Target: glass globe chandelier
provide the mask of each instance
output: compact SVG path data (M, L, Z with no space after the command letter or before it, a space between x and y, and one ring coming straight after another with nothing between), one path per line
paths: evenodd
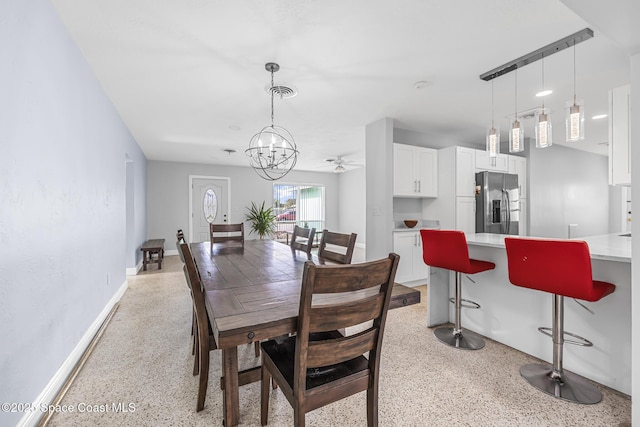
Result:
M290 132L282 127L274 125L274 92L278 91L274 84L274 73L278 71L280 67L277 63L270 62L265 65L265 69L271 73L271 85L269 90L271 97L271 124L265 127L251 138L249 148L244 151L249 158L250 165L262 179L274 181L285 176L292 170L296 163L299 152L294 139Z

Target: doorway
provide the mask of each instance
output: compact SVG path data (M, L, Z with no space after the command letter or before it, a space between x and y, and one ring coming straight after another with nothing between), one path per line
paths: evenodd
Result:
M209 224L213 223L218 224L224 224L229 222L230 192L230 179L223 177L195 176L189 176L190 184L190 215L189 242L196 242L209 241L210 237L209 232Z

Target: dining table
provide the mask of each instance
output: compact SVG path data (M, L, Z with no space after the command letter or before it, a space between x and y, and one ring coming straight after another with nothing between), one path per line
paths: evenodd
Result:
M209 242L190 243L190 247L200 275L205 297L205 304L217 346L222 352L222 376L220 385L223 390L223 422L226 427L237 425L240 417L239 398L239 386L260 380L260 366L241 371L238 370L238 346L295 333L296 329L304 264L309 260L317 264L326 263L314 254L310 256L278 241L264 239L260 240L246 240L244 245L215 245L211 248ZM389 309L393 309L419 303L421 294L418 290L394 283ZM332 298L350 298L347 296L327 295L327 302Z

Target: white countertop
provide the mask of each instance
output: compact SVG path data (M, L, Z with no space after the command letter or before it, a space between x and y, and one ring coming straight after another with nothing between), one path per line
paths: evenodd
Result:
M592 259L598 259L631 263L631 237L623 237L618 234L611 234L581 237L574 240L586 241L589 246ZM479 233L473 234L466 234L467 244L475 246L481 246L497 248L504 248L504 237L511 237L517 238L520 236L512 236L501 234Z

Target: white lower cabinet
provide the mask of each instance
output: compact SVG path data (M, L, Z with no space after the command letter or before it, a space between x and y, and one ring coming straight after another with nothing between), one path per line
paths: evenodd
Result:
M400 255L400 259L395 278L395 282L406 284L407 282L422 281L414 284L417 285L426 283L429 279L429 267L424 263L422 253L422 243L420 234L417 229L416 231L401 231L393 233L394 252Z

